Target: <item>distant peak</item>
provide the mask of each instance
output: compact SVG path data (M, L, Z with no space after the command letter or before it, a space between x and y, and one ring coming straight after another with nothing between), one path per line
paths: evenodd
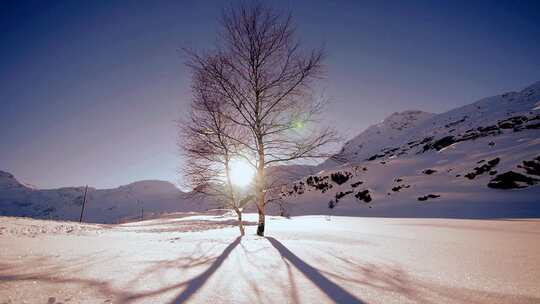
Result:
M154 180L148 179L150 180L141 180L137 181L127 184L128 185L149 185L162 184L173 185L171 182L163 180Z
M540 91L540 81L538 81L528 86L521 91L523 93L533 90L531 91Z
M421 110L404 110L406 111L399 112L395 112L391 115L417 115L425 113L429 113Z
M142 181L138 181L125 185L118 187L121 188L129 188L135 190L144 190L161 191L165 191L178 190L178 188L172 183L168 181L162 180L140 180Z
M418 110L407 110L400 112L395 112L390 115L383 120L380 124L386 125L391 124L389 125L401 124L406 123L406 124L417 121L421 121L430 118L435 115L435 114Z
M395 112L393 113L384 120L387 120L393 118L407 117L426 116L430 116L435 114L419 110L404 110L406 111L399 112Z
M0 189L13 188L24 187L24 185L17 180L14 175L8 172L0 170Z
M15 178L14 175L13 175L8 172L0 170L0 178L6 178L13 179Z

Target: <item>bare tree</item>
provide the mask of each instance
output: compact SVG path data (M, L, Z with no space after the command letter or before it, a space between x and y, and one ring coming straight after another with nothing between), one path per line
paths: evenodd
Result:
M226 207L234 210L237 215L240 234L245 235L242 217L243 208L251 200L253 196L243 194L234 187L230 174L230 164L234 157L238 157L242 147L233 139L240 139L245 138L247 134L243 128L237 126L227 118L227 112L225 108L227 104L220 102L219 95L214 94L211 89L211 81L204 72L195 70L193 74L192 87L193 98L191 104L191 111L188 118L180 124L181 129L181 141L179 145L184 155L184 164L182 172L193 191L223 203Z
M257 234L264 235L265 223L265 212L267 184L265 180L265 169L276 164L293 162L298 160L326 156L321 152L320 148L336 140L336 133L331 128L316 128L316 119L321 112L323 103L313 97L313 83L323 75L323 49L317 49L306 52L301 50L299 41L296 37L291 15L282 13L259 4L242 6L225 10L222 19L222 31L219 36L215 52L209 53L188 52L190 57L190 65L193 70L205 75L209 85L205 89L218 96L217 100L227 105L226 118L236 126L248 130L251 138L239 138L231 136L231 140L249 154L248 160L256 167L255 193L259 219Z

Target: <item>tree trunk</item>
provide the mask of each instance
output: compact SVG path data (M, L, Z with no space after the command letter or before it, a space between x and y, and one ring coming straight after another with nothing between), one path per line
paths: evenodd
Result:
M242 212L240 208L238 208L237 202L234 193L234 189L232 185L232 181L230 176L229 167L229 160L230 158L228 154L226 154L225 159L225 171L227 182L227 183L229 190L229 195L231 200L230 205L230 207L232 207L236 213L238 218L238 225L240 232L241 237L245 236L245 231L242 219Z
M259 217L258 225L257 230L257 235L264 236L265 224L265 194L266 189L265 172L265 154L264 141L259 128L258 129L257 141L258 157L258 161L256 183L256 201Z
M259 220L257 230L257 235L262 236L264 236L265 224L265 220L264 205L258 207Z
M238 225L240 232L241 237L243 237L245 234L245 229L243 223L242 217L242 213L239 208L235 208L235 212L237 213L238 221Z
M257 184L256 189L257 193L257 199L256 203L259 216L257 231L257 235L264 236L265 224L265 187L264 164L264 153L260 153L259 158L259 166L257 172Z

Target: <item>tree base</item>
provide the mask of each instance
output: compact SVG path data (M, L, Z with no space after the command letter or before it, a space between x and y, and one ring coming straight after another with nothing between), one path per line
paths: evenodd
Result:
M257 235L262 236L264 236L264 230L265 226L264 221L263 223L259 223L257 229Z

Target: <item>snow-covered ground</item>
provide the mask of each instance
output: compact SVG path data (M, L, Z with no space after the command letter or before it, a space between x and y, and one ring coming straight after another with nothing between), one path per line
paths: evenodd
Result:
M409 219L309 216L290 218L268 217L266 238L254 236L256 215L247 214L248 235L239 240L233 217L219 212L173 214L163 218L119 225L84 224L5 217L0 217L0 303L292 303L540 303L540 220L487 220Z
M234 217L221 211L201 211L215 208L215 204L202 198L196 198L163 181L142 181L111 189L89 188L83 220L100 224L52 221L0 216L0 303L292 303L540 303L540 81L522 90L489 97L442 114L413 111L395 113L347 142L339 154L317 166L302 165L273 167L268 170L269 181L276 185L266 193L273 202L266 207L269 214L287 214L295 217L267 217L267 238L254 236L256 214L247 214L248 235L239 240ZM85 187L69 187L57 189L37 189L17 180L14 175L0 170L0 215L29 217L43 219L79 220ZM155 219L121 224L111 224L142 217Z

